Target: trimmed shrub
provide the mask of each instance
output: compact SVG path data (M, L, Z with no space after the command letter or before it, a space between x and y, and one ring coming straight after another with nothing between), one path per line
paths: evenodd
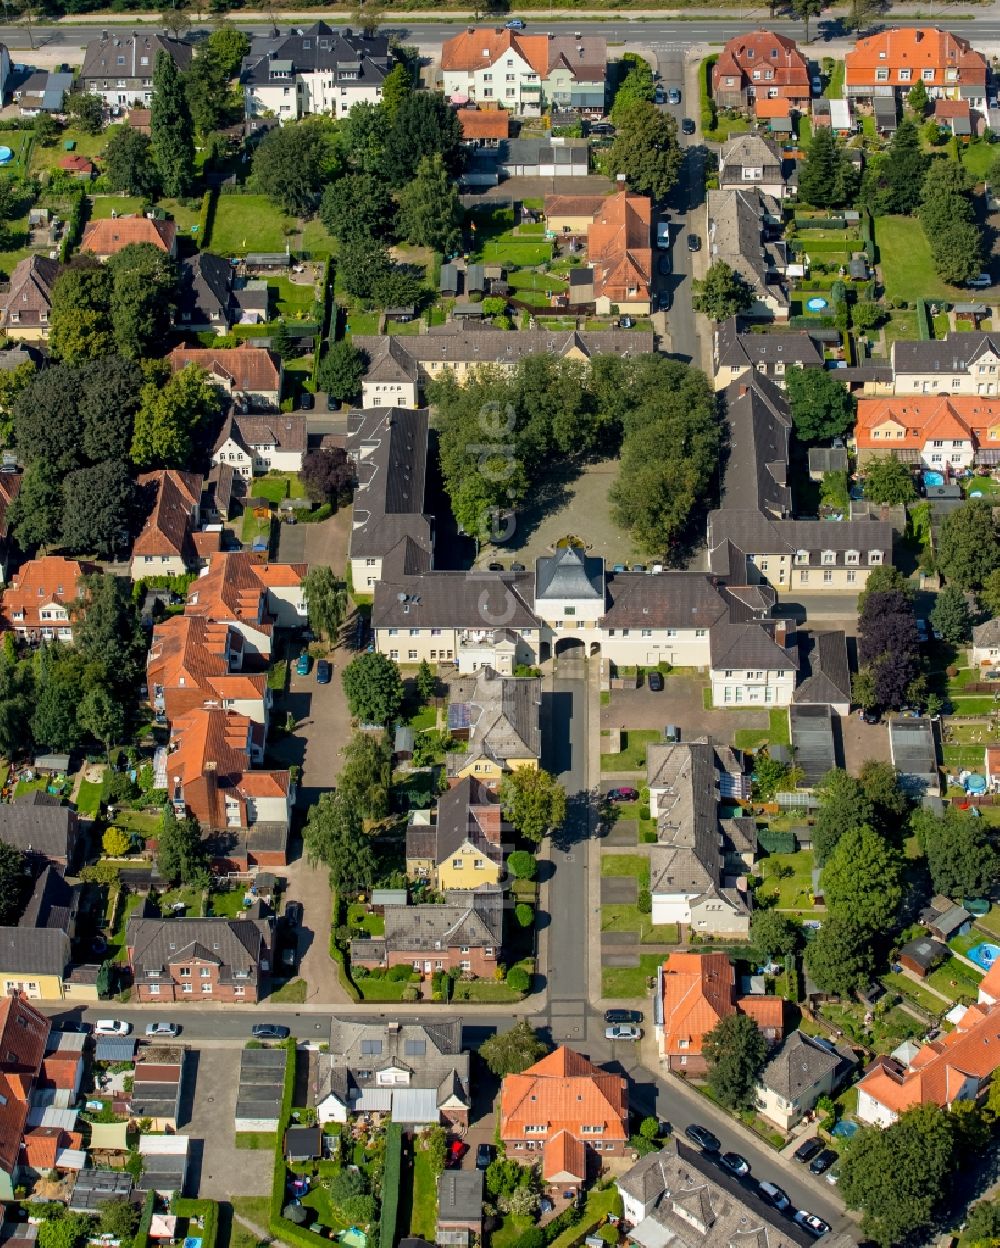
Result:
M395 1242L402 1163L402 1125L391 1121L387 1127L384 1169L381 1188L382 1198L380 1225L380 1248L392 1248Z
M797 852L797 843L794 833L789 831L784 832L767 830L758 831L758 845L769 854L791 854Z

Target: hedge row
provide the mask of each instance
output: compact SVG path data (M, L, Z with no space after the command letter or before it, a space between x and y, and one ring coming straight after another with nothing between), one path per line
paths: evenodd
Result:
M181 1217L200 1217L202 1248L214 1248L218 1230L218 1206L217 1201L206 1199L175 1198L171 1204L171 1211Z
M74 197L70 208L62 241L60 247L60 261L65 264L68 260L71 251L78 243L82 230L85 198L82 189Z
M702 64L702 70L700 78L701 112L701 127L704 134L715 130L718 122L718 113L711 92L712 70L718 59L718 53L706 57Z
M380 1234L380 1248L392 1248L395 1243L402 1165L402 1124L391 1121L387 1127L385 1161L381 1191Z
M210 242L215 216L215 209L217 201L217 190L211 187L203 196L199 217L198 244L200 248L207 248Z
M324 267L322 291L323 313L321 327L314 351L311 378L314 393L318 390L318 376L321 360L328 340L332 339L331 328L331 318L333 294L333 283L332 262L331 258L327 257Z
M797 852L797 841L793 832L787 831L759 830L758 835L758 845L770 854L791 854Z
M831 316L820 316L798 315L789 317L788 326L793 329L804 329L809 330L823 328L835 328L835 319Z
M846 229L848 223L842 218L822 218L794 217L795 228L802 230L817 229Z
M918 333L918 337L920 341L930 341L932 337L931 324L928 312L927 302L922 299L916 301L916 314Z
M151 1190L146 1195L143 1206L141 1219L133 1243L134 1248L147 1248L148 1238L155 1207L155 1192Z
M338 892L334 891L333 896L331 913L332 917L329 940L329 953L331 958L336 964L341 985L355 1003L360 1003L362 999L361 994L352 980L347 967L345 951L336 944L336 930L340 924L341 916L341 903Z

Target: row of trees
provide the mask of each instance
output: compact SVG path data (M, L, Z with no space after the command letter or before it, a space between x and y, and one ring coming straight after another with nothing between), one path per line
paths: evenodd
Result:
M663 357L595 357L587 367L546 355L523 359L511 374L485 367L463 387L449 373L431 385L429 398L437 408L442 471L453 512L463 532L485 540L501 530L504 517L542 489L547 464L594 453L622 453L619 477L609 492L616 519L642 548L662 555L681 534L695 509L708 493L717 462L720 437L714 395L702 372Z

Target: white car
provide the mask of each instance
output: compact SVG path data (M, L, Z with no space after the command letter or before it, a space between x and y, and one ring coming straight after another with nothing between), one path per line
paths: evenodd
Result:
M643 1033L641 1027L629 1024L619 1024L610 1026L606 1028L606 1039L611 1040L618 1040L637 1041L641 1039Z
M180 1027L176 1024L168 1022L154 1022L147 1025L145 1029L145 1035L150 1038L163 1037L174 1038L180 1033Z
M829 1232L830 1226L821 1218L805 1210L800 1209L794 1213L793 1220L816 1237L819 1237Z
M131 1031L131 1024L124 1020L102 1019L95 1022L93 1028L93 1035L101 1037L127 1036Z

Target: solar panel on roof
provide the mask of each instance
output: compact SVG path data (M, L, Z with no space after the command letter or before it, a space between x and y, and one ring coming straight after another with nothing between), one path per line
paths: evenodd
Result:
M470 703L458 702L449 704L448 711L448 729L468 728L471 724Z
M379 1039L363 1039L361 1043L361 1051L362 1055L380 1055L382 1051L382 1041Z
M426 1053L426 1041L422 1039L414 1039L405 1041L404 1046L404 1054L407 1056L424 1056Z

